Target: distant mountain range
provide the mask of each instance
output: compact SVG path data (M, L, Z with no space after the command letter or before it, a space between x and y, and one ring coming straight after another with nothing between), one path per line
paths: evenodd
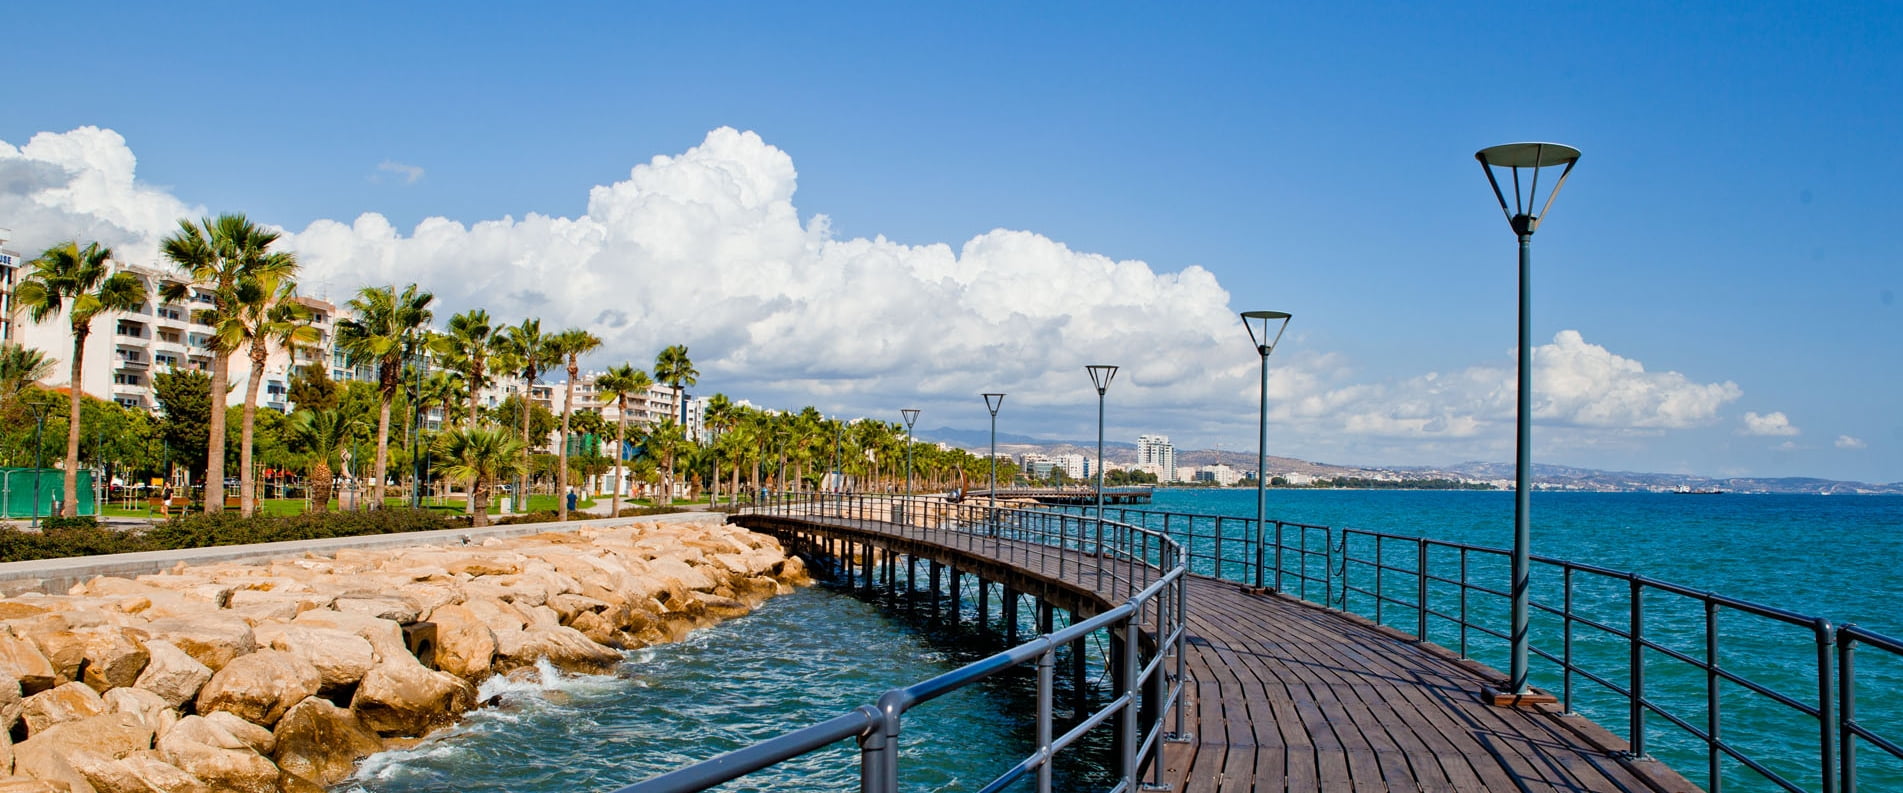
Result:
M1879 484L1805 477L1713 477L1680 474L1610 471L1536 463L1532 471L1536 488L1593 492L1719 491L1733 493L1786 493L1844 495L1860 494L1903 495L1903 482ZM1511 484L1515 473L1512 463L1467 462L1446 466L1360 466L1320 463L1270 455L1268 467L1273 474L1300 473L1319 478L1350 477L1398 479L1444 479ZM1095 441L1062 441L999 433L998 451L1015 456L1027 453L1096 455ZM1178 467L1225 464L1240 470L1254 470L1255 454L1222 450L1176 450ZM942 443L984 454L991 438L988 432L941 428L916 433L921 441ZM1106 468L1135 464L1135 443L1105 441Z

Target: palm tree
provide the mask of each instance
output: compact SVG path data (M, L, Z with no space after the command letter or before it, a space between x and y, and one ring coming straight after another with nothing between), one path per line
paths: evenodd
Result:
M215 328L208 345L213 358L208 389L213 408L209 424L211 453L208 457L204 509L210 513L223 509L226 423L225 407L229 390L229 358L238 348L225 342L243 338L232 330L241 303L238 292L240 282L269 274L288 279L296 270L295 259L273 254L268 250L281 234L253 224L244 214L228 214L203 219L196 225L184 218L179 221L179 230L161 241L160 250L191 282L201 285L210 293L212 308L195 312L194 320ZM161 289L162 300L181 300L192 288L184 283L170 282Z
M108 273L112 251L94 242L81 249L74 240L48 248L27 266L30 272L16 290L15 298L36 324L56 317L67 310L75 348L70 368L68 434L63 487L63 516L72 517L77 515L77 482L81 408L83 392L83 354L93 319L102 314L130 310L142 304L148 295L142 282L130 273Z
M672 505L674 499L676 459L690 447L683 429L669 418L650 430L644 440L645 453L659 460L665 472L663 483L663 501L659 505L665 506Z
M30 385L49 376L55 368L56 361L39 350L8 342L0 342L0 413L4 413L5 408L17 394Z
M517 494L518 504L525 510L528 497L529 451L532 447L529 436L532 407L531 394L537 377L553 360L549 348L549 336L541 332L539 319L524 319L519 325L505 328L502 334L501 350L513 361L515 371L519 371L525 382L521 398L523 404L521 442L518 452L522 457L519 472L521 488Z
M597 378L596 384L598 397L613 400L617 407L617 422L615 458L616 464L616 483L612 497L611 515L620 515L620 491L625 478L622 447L626 437L626 426L630 397L644 396L652 385L652 381L645 371L637 369L629 362L612 368Z
M583 329L568 329L553 335L549 340L548 347L553 361L558 362L565 358L567 376L562 417L562 440L558 452L559 456L557 489L558 503L558 519L568 520L567 498L568 486L568 451L575 382L579 374L578 360L580 355L590 352L601 346L603 340Z
M685 427L687 420L686 408L683 398L683 385L693 385L697 383L698 371L694 368L686 345L671 345L663 350L657 357L653 370L653 375L655 379L670 386L674 392L675 402L679 410L679 423Z
M258 395L271 345L293 350L317 342L319 332L310 325L310 310L296 301L297 283L277 274L283 267L273 266L261 274L239 284L237 322L228 324L243 340L221 340L221 344L236 349L241 343L247 350L250 366L243 405L240 450L240 506L242 516L249 517L256 513L256 486L252 464ZM291 258L290 253L273 253L273 257Z
M380 402L372 500L375 508L382 508L387 472L391 404L402 379L402 367L405 354L417 352L421 346L421 335L433 315L428 306L434 300L431 293L419 291L417 284L409 284L399 296L394 286L363 288L348 304L355 317L338 323L337 345L352 361L373 362L377 365Z
M301 410L292 416L291 440L310 455L305 471L310 481L313 510L319 512L328 511L334 485L335 469L332 464L362 425L361 418L342 407L316 411Z
M448 368L461 373L468 392L468 425L474 425L479 407L479 393L488 383L488 371L498 339L488 313L481 309L472 309L450 317L447 333L443 337L444 344L443 363Z
M418 403L425 416L431 408L439 407L443 410L444 426L454 424L473 425L473 416L467 421L457 420L455 409L470 400L465 377L461 372L437 370L430 373L423 381L420 387Z
M711 482L712 487L711 502L717 505L719 497L720 459L721 446L719 442L721 436L727 430L731 429L736 418L736 405L723 393L717 393L708 400L704 422L713 435L709 446L712 469Z
M520 462L521 444L500 428L469 426L448 430L438 436L432 447L432 452L446 461L442 471L447 479L469 485L477 508L472 514L472 524L477 527L488 525L488 501L495 482L516 473Z

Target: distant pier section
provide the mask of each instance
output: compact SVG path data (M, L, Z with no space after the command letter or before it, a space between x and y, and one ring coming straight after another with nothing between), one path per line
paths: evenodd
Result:
M1092 505L1096 503L1096 489L1086 487L1048 487L1044 488L1000 488L995 491L997 499L1030 499L1044 504L1067 505ZM1103 501L1107 505L1151 504L1154 488L1147 486L1106 487L1103 491ZM992 495L992 490L976 489L966 493L966 499L986 499Z

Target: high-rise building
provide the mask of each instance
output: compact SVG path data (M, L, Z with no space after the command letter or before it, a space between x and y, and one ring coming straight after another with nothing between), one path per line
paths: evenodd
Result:
M1138 468L1155 474L1160 482L1172 482L1177 480L1174 450L1167 436L1157 435L1141 435L1137 442Z
M13 309L12 294L24 261L18 253L4 248L11 235L10 229L0 228L0 342L11 341L13 336Z

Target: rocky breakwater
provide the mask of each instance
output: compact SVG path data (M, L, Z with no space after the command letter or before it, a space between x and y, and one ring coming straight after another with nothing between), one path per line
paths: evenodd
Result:
M771 538L713 520L643 524L481 541L470 545L339 551L333 558L308 557L253 564L182 565L164 574L90 580L61 595L28 594L0 601L0 781L0 793L41 792L319 791L347 777L362 756L405 745L478 705L475 684L493 675L530 671L542 659L568 671L604 672L625 659L621 650L677 640L693 629L745 613L767 598L809 581L802 564Z

